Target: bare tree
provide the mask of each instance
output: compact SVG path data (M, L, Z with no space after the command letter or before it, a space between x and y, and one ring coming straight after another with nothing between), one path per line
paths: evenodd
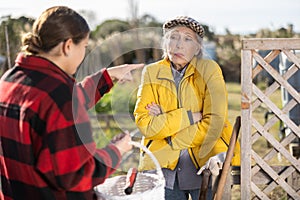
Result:
M133 28L137 28L139 23L138 10L138 4L136 0L128 0L129 10L129 20L131 24L131 25Z
M137 30L132 33L134 33L133 37L135 38L133 40L134 44L132 44L136 47L135 54L136 58L138 63L145 63L145 54L144 50L139 47L140 41L139 32L138 30L139 26L138 7L138 1L136 0L128 0L129 8L129 15L130 17L129 21L132 29L136 29Z

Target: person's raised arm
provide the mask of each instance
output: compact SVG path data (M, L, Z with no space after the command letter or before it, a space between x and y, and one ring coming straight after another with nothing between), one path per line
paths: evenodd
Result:
M128 81L132 81L133 80L132 76L131 71L144 67L144 64L126 64L122 65L111 67L107 69L108 73L112 79L112 80L116 80L121 83Z
M114 86L113 81L117 81L121 83L123 83L127 81L132 81L132 76L131 72L136 69L142 68L145 64L123 64L125 65L116 66L105 69L105 68L89 76L85 77L83 81L81 81L78 85L83 88L86 101L85 106L86 104L87 110L88 109L95 105L101 98L104 94L110 91L110 89Z

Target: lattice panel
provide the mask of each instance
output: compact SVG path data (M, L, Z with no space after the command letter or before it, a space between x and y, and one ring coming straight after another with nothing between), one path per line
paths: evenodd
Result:
M282 196L277 197L273 195L281 191L287 198L294 199L300 199L300 182L295 188L294 182L289 181L295 173L300 173L300 161L299 157L294 156L290 150L290 143L299 145L300 133L300 126L298 121L294 121L288 114L300 104L300 96L299 91L300 85L294 85L290 83L291 77L295 78L300 72L300 57L295 50L300 50L300 39L248 39L243 41L242 58L242 125L241 142L242 146L241 187L241 193L242 199L273 199L282 198ZM281 63L283 62L282 58L286 58L291 64L287 71L280 70L274 65L274 61L279 58ZM267 175L263 184L259 184L255 179L257 174L262 171ZM284 103L279 103L278 92L282 98L282 91L286 92L290 97L288 101ZM259 77L269 77L270 81L264 85ZM269 52L266 56L262 56L260 49ZM261 115L265 115L263 121ZM289 46L286 44L294 44ZM276 170L280 166L280 170Z

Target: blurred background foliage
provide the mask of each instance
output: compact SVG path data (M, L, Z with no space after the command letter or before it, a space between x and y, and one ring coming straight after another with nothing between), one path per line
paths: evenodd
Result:
M131 18L126 21L118 19L113 19L107 20L100 24L95 26L90 35L90 51L94 51L96 46L102 48L101 54L98 59L102 60L101 67L107 67L127 63L135 63L139 62L148 63L152 62L161 58L160 44L147 44L146 41L150 42L157 41L161 38L161 29L163 22L157 21L155 17L147 14L140 17ZM214 44L213 50L216 55L214 59L219 63L223 71L226 81L233 82L240 82L240 67L241 61L240 57L241 47L241 38L286 38L299 37L300 34L293 31L293 25L291 24L276 30L264 29L259 30L255 33L246 35L232 34L229 30L225 30L226 34L220 35L214 33L207 24L203 24L206 31L205 41ZM22 17L16 19L9 16L1 16L0 33L0 75L9 68L8 61L10 61L13 67L15 57L20 50L21 40L21 36L25 33L31 31L31 29L34 19ZM113 42L117 34L131 31L137 29L142 29L145 28L155 28L160 31L153 32L150 38L156 37L156 40L149 40L148 34L140 34L128 41L123 40ZM87 16L93 16L93 14L86 11L80 11ZM120 43L127 46L127 51L123 49L120 50ZM142 42L143 49L138 49L132 50L134 46L139 47ZM144 48L148 45L150 47L159 47L157 48ZM112 39L109 44L106 40ZM96 61L95 65L100 66Z
M100 24L93 24L90 39L87 55L76 76L79 81L84 77L105 67L109 67L126 63L143 63L147 64L161 59L162 53L160 46L160 42L162 34L162 26L163 22L158 21L154 16L147 14L138 17L137 10L137 6L133 2L135 1L128 1L131 2L128 20L112 19L107 20ZM245 35L235 34L231 33L229 29L225 29L225 34L215 34L208 24L202 23L206 33L204 40L206 45L208 56L218 62L223 72L226 82L240 83L241 66L241 38L299 38L300 34L293 31L293 23L279 29L272 30L268 28L259 30L255 33ZM0 23L0 76L9 68L14 65L14 60L17 54L20 50L21 42L21 38L24 33L31 31L32 26L35 19L29 18L23 16L15 19L10 16L1 16ZM124 113L132 114L134 108L136 97L136 93L140 79L141 71L135 71L135 82L122 84L118 84L95 105L94 113L105 113L109 114ZM81 9L80 13L92 24L95 19L95 13ZM260 81L265 82L262 78Z
M147 14L137 17L134 7L130 17L127 21L116 19L107 20L100 24L95 26L90 35L90 42L87 55L80 69L81 73L78 73L77 79L81 79L85 76L94 72L104 67L109 67L126 63L143 63L147 64L155 61L161 59L162 53L160 46L160 41L162 33L161 29L163 22L157 21L155 17ZM222 69L226 82L232 82L239 83L241 70L240 68L241 62L241 38L286 38L299 37L300 34L293 31L293 25L291 24L276 30L264 29L259 30L255 33L245 35L233 34L229 30L225 30L226 34L220 35L213 32L207 24L203 24L206 32L205 39L205 44L213 44L210 50L211 57L217 61ZM24 33L31 31L34 19L30 18L22 17L16 19L9 16L1 16L0 33L0 76L10 67L14 65L14 60L17 54L20 50L21 42L21 38ZM111 92L105 95L95 107L96 113L106 113L110 114L119 113L132 113L134 108L136 92L139 82L141 72L137 71L135 78L137 80L132 83L126 83L126 86L118 87L114 87ZM80 12L90 20L94 17L93 13L84 10ZM9 67L9 59L11 63ZM211 51L214 55L212 57Z

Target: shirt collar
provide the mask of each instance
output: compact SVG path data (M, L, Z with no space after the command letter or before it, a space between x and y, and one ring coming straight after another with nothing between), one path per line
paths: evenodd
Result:
M56 74L62 76L66 79L68 79L74 81L76 80L72 77L71 77L55 64L49 60L45 58L33 55L26 55L23 53L19 53L15 61L16 65L17 66L42 72L50 75L51 74Z
M171 61L171 68L173 76L174 77L178 76L178 75L182 78L184 75L188 65L189 65L189 63L185 65L182 69L182 70L179 71L174 68L174 65Z

